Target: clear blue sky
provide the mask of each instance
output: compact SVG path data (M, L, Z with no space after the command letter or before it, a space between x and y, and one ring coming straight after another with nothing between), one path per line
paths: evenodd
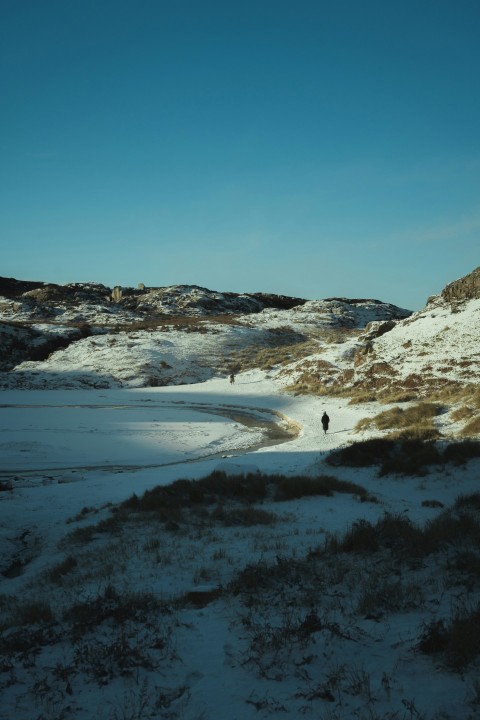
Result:
M97 281L107 284L160 286L185 283L238 292L272 292L314 299L332 296L373 297L415 310L424 306L428 296L480 265L480 1L466 0L0 0L0 208L1 276L54 282Z

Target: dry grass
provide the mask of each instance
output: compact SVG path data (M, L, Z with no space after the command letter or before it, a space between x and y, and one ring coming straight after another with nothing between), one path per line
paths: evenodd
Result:
M235 367L237 372L245 371L254 368L259 368L263 370L268 370L274 367L289 364L296 361L313 354L319 351L318 343L311 340L305 340L303 336L296 335L292 332L288 334L274 334L266 341L268 345L254 345L231 354L231 364Z
M316 373L308 369L287 389L297 394L306 394L348 398L351 405L377 401L383 404L404 403L420 399L430 402L451 406L463 399L470 398L476 407L480 407L480 400L474 392L474 386L466 386L438 378L427 378L413 373L403 380L396 377L392 368L386 363L378 363L369 370L367 376L360 381L355 379L355 371L351 368L340 372L332 365L329 373L326 364L322 372Z
M235 315L223 314L225 315L209 316L203 315L197 316L160 314L151 316L144 320L112 327L105 326L111 333L145 331L149 332L158 331L163 331L167 332L172 329L190 332L210 332L209 324L232 325L238 325L243 327L243 323L239 323Z
M275 500L288 500L300 498L306 496L332 496L334 492L351 494L360 497L363 501L373 499L362 486L351 482L341 481L332 476L323 475L316 477L285 477L280 479L275 491Z
M480 435L480 417L475 417L469 422L465 425L461 431L457 434L462 437L475 437Z
M477 384L463 384L447 380L438 379L436 383L427 385L427 390L430 398L433 402L437 402L452 406L461 403L479 411L480 409L480 390Z
M297 395L306 394L310 395L334 397L342 397L349 398L352 394L352 389L349 384L354 376L354 369L343 370L339 374L334 365L323 361L318 364L319 371L314 371L310 368L305 373L301 374L293 384L285 389ZM374 395L371 395L370 400L375 399Z
M475 415L475 411L471 407L464 405L452 411L450 416L452 421L457 422L464 420L467 420L471 418Z
M367 390L354 389L348 394L350 399L348 403L352 405L374 402L378 399L377 394L372 390L369 391Z
M337 374L335 366L331 363L320 358L309 359L309 360L302 364L302 370L296 381L288 387L288 390L296 394L303 394L320 395L332 392L326 389L331 386L325 383L325 379Z
M114 511L121 514L132 511L136 513L165 513L165 517L175 509L185 510L197 506L206 506L231 500L249 504L266 500L283 501L301 497L318 495L331 496L334 492L354 494L364 499L370 499L365 489L357 484L340 480L334 477L322 475L314 477L308 476L286 476L279 474L250 473L243 475L227 475L220 471L215 471L200 480L179 480L167 486L160 486L147 491L140 497L134 495ZM212 520L217 516L213 513Z
M457 382L444 378L418 374L412 374L405 378L401 378L394 376L392 368L386 363L377 363L369 369L367 374L360 380L355 375L353 370L341 372L327 381L310 384L308 377L300 388L300 381L292 389L297 392L350 398L350 404L357 404L376 401L385 404L409 402L419 400L425 402L438 404L451 408L460 404L469 408L474 414L480 410L480 390L477 384Z
M429 655L442 654L450 668L460 671L480 654L480 603L476 608L469 610L462 609L454 611L448 620L436 620L426 626L419 644L419 649L424 653Z
M374 428L381 431L392 430L396 431L394 434L389 436L394 438L413 439L431 439L440 436L434 424L434 419L443 411L443 407L434 403L423 402L404 409L397 406L382 412L372 418L363 419L357 423L355 430L356 432Z
M403 403L410 402L414 401L418 399L418 395L414 392L402 389L397 389L393 388L384 392L379 395L378 400L383 404Z

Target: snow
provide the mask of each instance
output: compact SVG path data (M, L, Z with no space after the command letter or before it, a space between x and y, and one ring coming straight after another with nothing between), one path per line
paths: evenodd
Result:
M423 626L435 619L448 616L454 606L478 603L478 589L446 586L439 574L438 557L411 563L409 569L391 567L389 557L374 556L379 568L371 568L369 557L347 558L335 556L323 566L313 554L330 533L340 533L362 520L374 522L388 512L423 525L442 511L422 504L425 500L451 505L459 495L477 491L479 463L434 469L424 477L378 476L374 468L333 468L325 462L330 451L360 439L354 428L359 420L386 408L376 403L350 406L348 399L293 395L285 391L285 374L252 370L238 374L234 386L197 360L212 355L221 360L230 347L246 342L255 329L232 327L215 335L177 332L124 335L131 346L128 356L113 352L106 335L82 339L43 363L23 363L23 370L41 367L44 375L55 373L54 389L5 389L0 396L0 480L13 488L0 493L1 568L21 562L24 571L1 576L0 611L25 600L49 602L61 627L66 609L107 596L111 586L127 598L141 592L151 593L165 605L154 621L120 626L106 622L74 641L67 636L44 642L39 651L8 656L0 669L0 720L122 720L146 718L193 720L311 717L332 720L361 718L472 720L479 708L478 662L458 674L416 649ZM362 485L378 501L362 502L352 494L303 498L279 504L267 499L261 507L278 515L273 525L213 525L193 516L191 526L180 527L172 514L170 529L158 522L127 523L111 534L97 532L92 541L72 545L71 533L111 518L111 507L145 491L184 478L198 480L216 469L231 475L259 472L317 476L327 474ZM415 321L405 320L375 341L376 350L403 372L398 349L410 340L444 364L447 338L456 338L449 355L472 358L478 332L479 301L471 301L463 314L450 315L445 308L427 308ZM366 576L380 587L396 581L405 596L397 611L377 616L359 615L354 606L359 586L367 592ZM265 591L226 593L203 605L194 598L225 587L247 567L256 567L257 579L265 565ZM175 382L191 382L160 387L135 387L136 368L163 360L176 369ZM291 566L311 552L312 584L300 588L285 570L285 583L273 586L273 569ZM124 642L139 655L155 654L156 667L115 668ZM47 572L73 554L78 564L71 578L58 586L47 580ZM352 341L321 348L323 360L348 363ZM308 597L324 629L301 637L297 629L308 617ZM81 389L81 375L114 378L125 385ZM320 417L326 409L332 421L327 436L323 434ZM99 685L94 673L102 664L112 671ZM267 310L259 315L273 327L278 314ZM308 318L308 306L294 311ZM423 601L408 604L418 593ZM458 378L459 366L450 375Z
M384 362L390 363L400 376L405 377L411 373L423 374L455 380L461 379L480 380L480 365L478 361L478 346L480 322L480 299L474 299L464 303L461 311L453 312L450 306L442 303L429 305L423 310L400 322L389 332L377 339L375 345L376 354L380 356Z

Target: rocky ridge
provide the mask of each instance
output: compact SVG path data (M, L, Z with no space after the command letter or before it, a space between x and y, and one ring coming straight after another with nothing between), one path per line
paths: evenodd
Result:
M261 348L296 346L313 339L321 344L326 332L357 332L372 320L396 320L410 316L410 311L373 299L330 298L316 301L262 293L242 294L212 291L198 286L178 285L164 288L112 289L98 283L72 283L64 286L17 281L11 278L0 280L0 342L3 350L0 382L3 387L109 387L113 385L139 386L198 382L214 375L227 373L238 365L238 353L250 349L253 357Z

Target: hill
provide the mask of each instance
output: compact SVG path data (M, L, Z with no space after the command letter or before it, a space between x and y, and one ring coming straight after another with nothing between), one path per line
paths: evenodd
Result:
M284 360L306 354L309 348L332 342L333 335L341 341L373 320L397 319L409 316L410 312L376 300L329 299L316 301L260 293L244 295L217 292L194 286L113 290L98 284L42 285L32 288L30 283L3 279L0 283L4 296L0 298L1 386L32 388L75 387L152 386L198 382L245 367L248 355L252 367L256 359L262 364L261 351L268 351L273 359L277 349Z

